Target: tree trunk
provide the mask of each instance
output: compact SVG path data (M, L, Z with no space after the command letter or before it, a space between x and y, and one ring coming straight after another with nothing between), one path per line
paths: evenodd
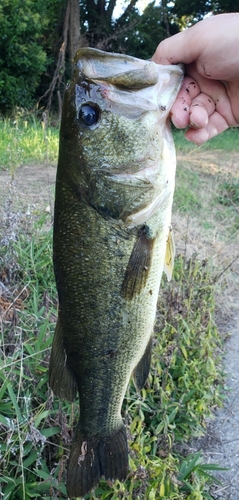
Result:
M72 66L73 62L74 56L76 52L80 45L80 13L79 0L68 0L69 6L69 32L68 36L69 41L68 48L69 58Z
M53 78L48 89L40 100L48 95L48 99L46 107L47 111L50 111L55 90L57 93L59 113L60 116L62 106L60 89L65 71L66 61L66 55L68 55L71 69L73 69L73 61L76 50L79 48L80 40L80 17L79 0L68 0L65 11L63 27L62 40L58 55L58 59Z

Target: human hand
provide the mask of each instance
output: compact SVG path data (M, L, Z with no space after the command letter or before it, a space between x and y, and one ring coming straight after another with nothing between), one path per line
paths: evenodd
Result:
M192 27L176 35L161 42L157 48L152 60L159 64L176 64L180 62L185 64L185 77L180 91L171 111L171 119L177 128L189 127L185 135L187 139L199 145L230 127L239 126L239 13L234 14L222 14L205 19Z

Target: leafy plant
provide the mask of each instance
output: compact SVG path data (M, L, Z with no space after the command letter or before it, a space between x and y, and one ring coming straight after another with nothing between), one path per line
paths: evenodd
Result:
M1 59L0 60L0 108L1 112L5 112L17 105L23 107L28 107L32 105L32 98L36 88L39 83L41 74L46 67L46 54L39 43L42 27L42 21L40 13L36 7L35 2L27 0L23 3L18 0L2 0L0 8L0 27L1 31L0 46Z

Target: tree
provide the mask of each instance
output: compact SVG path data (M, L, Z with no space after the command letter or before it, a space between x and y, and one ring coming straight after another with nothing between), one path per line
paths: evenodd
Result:
M172 22L172 16L168 7L166 11L163 5L155 5L155 2L151 2L147 6L142 14L135 18L135 23L132 29L127 31L124 42L121 45L127 53L139 58L148 59L151 57L155 50L158 43L165 38L178 32L178 28L176 24Z
M0 41L0 112L4 113L12 111L17 106L28 109L36 104L36 94L38 89L42 94L42 85L44 85L45 78L49 78L49 74L54 63L56 56L54 47L57 47L63 10L66 0L1 0L0 7L0 30L1 34Z
M207 13L231 12L239 10L239 0L162 0L156 4L155 1L149 3L142 14L137 8L137 0L125 0L125 9L119 17L115 18L115 9L117 0L81 0L79 9L79 0L1 0L0 7L0 112L5 113L12 110L16 106L28 108L39 102L41 106L50 109L53 101L57 95L59 110L61 106L61 99L65 86L71 75L74 53L79 46L90 46L105 50L130 54L134 56L147 59L152 55L158 43L164 38L171 35L203 18Z
M172 12L175 17L176 21L181 28L187 27L203 19L206 15L211 14L216 14L230 12L239 12L239 0L179 0L175 0L174 5Z
M137 7L137 0L132 0L126 3L125 9L118 19L115 18L114 11L116 4L116 0L82 0L81 5L81 33L87 45L105 50L128 53L138 57L150 57L155 49L155 39L159 42L165 37L175 32L175 26L170 26L170 20L168 16L169 10L166 0L159 5L155 6L155 1L150 2L141 15Z
M24 107L28 107L32 104L32 100L36 89L39 83L41 75L46 67L46 54L39 42L42 31L42 23L40 14L37 8L37 3L32 0L25 0L24 3L20 0L1 0L0 9L0 30L1 34L0 41L0 111L5 112L12 109L16 105Z
M59 115L61 115L62 100L61 95L62 80L67 72L70 77L73 66L73 60L75 53L79 46L80 42L80 15L79 0L67 0L63 14L63 23L62 36L59 36L58 41L58 51L57 60L52 80L49 85L43 96L41 96L40 100L47 98L46 110L50 111L51 107L55 89L56 91L58 99ZM68 62L68 72L67 69L67 60Z

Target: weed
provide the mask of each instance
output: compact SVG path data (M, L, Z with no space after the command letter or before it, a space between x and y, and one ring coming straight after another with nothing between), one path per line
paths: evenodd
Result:
M219 194L217 198L219 202L220 203L225 206L231 206L235 207L235 205L238 206L239 202L239 183L237 182L223 182L220 186L220 190Z

